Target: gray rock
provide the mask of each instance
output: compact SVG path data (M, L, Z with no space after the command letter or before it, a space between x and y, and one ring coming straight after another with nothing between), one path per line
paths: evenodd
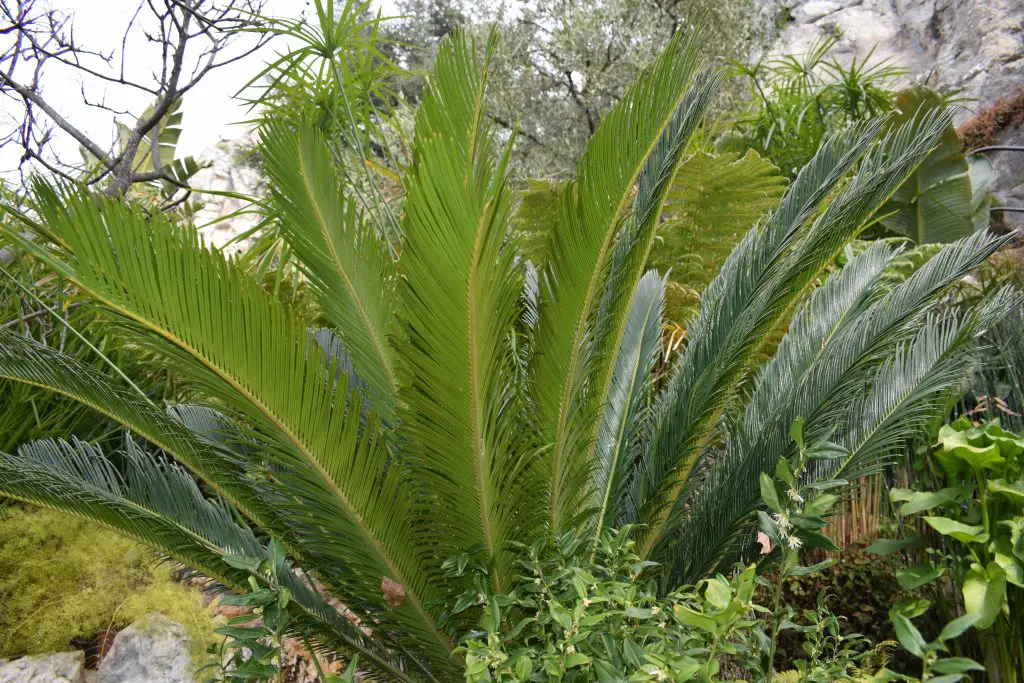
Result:
M827 15L842 9L842 5L834 0L809 0L808 2L802 3L793 7L792 14L794 21L799 24L804 24L813 22Z
M194 669L188 649L189 643L184 629L178 624L157 613L152 613L141 618L116 636L110 650L101 662L94 683L192 683Z
M0 661L0 683L83 683L85 659L83 651L74 651L54 654L25 657L8 662Z

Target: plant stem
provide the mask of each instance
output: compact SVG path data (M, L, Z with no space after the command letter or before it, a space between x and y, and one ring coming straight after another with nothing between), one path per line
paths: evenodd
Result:
M783 584L786 574L785 567L789 564L786 561L780 569L776 584L773 598L771 643L768 660L766 683L772 683L774 672L774 658L776 653L779 628L779 613ZM786 553L792 552L787 549Z

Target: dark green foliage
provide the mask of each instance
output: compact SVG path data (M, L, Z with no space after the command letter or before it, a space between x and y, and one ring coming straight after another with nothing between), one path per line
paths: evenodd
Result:
M288 628L361 663L371 677L408 681L452 679L463 673L454 643L472 627L467 615L446 613L443 605L476 585L469 577L447 576L442 558L465 551L480 555L487 594L502 595L515 583L524 549L568 535L596 545L605 529L636 525L635 554L656 573L659 595L756 560L755 536L766 505L758 475L773 470L787 486L775 492L813 502L820 489L839 489L898 456L965 380L975 339L1017 302L1014 292L1001 292L965 314L937 307L943 294L1009 240L982 233L949 245L897 285L886 275L897 254L888 244L872 246L834 273L836 259L929 152L949 121L943 112L928 112L882 135L877 124L856 125L829 139L763 218L749 229L706 288L681 353L668 364L657 388L650 369L660 354L664 277L646 267L689 138L702 123L721 79L703 66L700 32L683 31L606 115L553 208L544 265L531 275L511 229L510 145L486 119L484 102L494 42L479 46L459 31L443 43L417 113L410 165L402 170L403 214L398 222L338 164L338 144L311 121L284 120L262 130L274 194L265 206L320 308L327 329L313 330L242 265L205 246L191 229L79 188L35 184L38 215L7 234L98 306L117 314L117 332L189 382L195 405L167 408L123 377L99 373L56 349L7 333L0 340L0 376L49 388L91 405L165 453L155 457L129 438L119 453L79 441L41 441L0 457L0 492L98 520L206 572L236 591L288 588L296 611ZM801 512L810 527L784 540L832 547L820 530L823 510ZM761 363L765 336L792 315L792 324L768 361ZM327 15L307 38L313 46L333 45L334 23ZM798 417L804 427L798 440L789 429ZM262 561L279 545L272 568Z

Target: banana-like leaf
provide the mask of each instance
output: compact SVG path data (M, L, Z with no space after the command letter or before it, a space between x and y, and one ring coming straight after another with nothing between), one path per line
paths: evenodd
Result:
M882 226L891 232L911 239L918 244L954 241L988 226L988 211L983 206L991 176L980 161L975 169L962 154L963 146L950 120L934 148L916 170L879 211ZM901 93L897 97L897 112L891 119L893 125L899 125L911 120L920 111L933 110L941 107L941 96L933 90L916 86Z

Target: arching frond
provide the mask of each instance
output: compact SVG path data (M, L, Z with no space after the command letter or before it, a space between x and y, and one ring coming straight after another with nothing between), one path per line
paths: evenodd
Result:
M520 526L533 527L517 491L530 492L522 467L521 431L515 422L515 363L510 336L520 312L521 272L515 265L515 242L507 242L510 204L507 174L509 146L497 164L492 158L493 133L485 123L483 97L492 43L480 63L474 43L459 32L442 46L417 116L412 165L406 177L405 240L400 265L403 276L404 325L408 341L397 350L402 362L403 453L420 467L431 493L422 503L426 534L437 558L478 546L494 564L492 579L497 588L512 570L509 543L522 537Z
M299 124L297 129L275 122L262 130L262 146L272 190L274 208L279 218L283 236L298 258L298 263L312 284L322 311L344 343L358 375L369 387L373 403L387 422L393 421L397 387L391 339L395 322L394 269L374 228L365 222L356 204L345 196L343 179L334 163L326 140L316 126Z
M425 605L432 600L426 570L409 535L409 497L401 494L402 473L388 465L385 444L374 419L364 420L361 395L348 392L348 376L339 376L307 332L256 281L217 252L204 247L194 232L175 225L162 216L147 217L133 208L81 192L56 192L40 185L36 194L46 223L64 244L63 261L50 260L88 293L132 323L138 332L135 340L162 353L177 371L197 381L236 418L257 428L252 440L259 442L263 467L272 461L282 467L275 474L282 514L304 522L309 533L291 533L285 539L297 556L322 558L324 581L334 590L348 590L365 602L351 604L350 608L374 613L382 623L392 624L421 654L447 665L451 646ZM386 609L379 587L383 576L404 585L408 599L397 609ZM330 536L313 530L331 528Z
M97 522L169 556L231 588L245 590L250 572L238 568L238 563L225 561L225 556L242 556L257 562L264 556L264 548L249 529L236 523L228 506L222 500L206 498L191 477L180 467L166 459L143 451L126 435L125 448L110 459L94 446L81 441L43 440L24 445L16 455L0 453L0 494L65 512ZM282 567L281 576L299 605L307 612L302 621L311 632L325 634L325 640L344 653L358 653L363 663L392 680L409 680L400 663L330 605L289 567Z
M665 282L653 271L649 271L640 281L635 292L622 338L602 416L596 450L594 499L596 527L592 536L599 540L603 529L614 526L618 521L630 462L637 456L639 447L638 417L647 406L650 398L653 367L661 352L662 318L665 300Z
M779 208L764 227L753 230L736 249L702 299L702 312L690 330L689 341L666 391L649 454L635 480L634 501L640 508L640 521L648 525L639 545L643 555L650 554L661 538L704 447L708 445L734 380L756 350L762 333L770 328L797 294L823 270L913 169L933 144L947 120L931 112L884 136L875 146L870 146L872 128L858 126L823 146L813 161L798 175ZM858 173L803 234L799 229L830 186L827 180L835 182L863 151ZM837 156L847 163L829 164Z
M552 232L547 264L541 279L540 313L532 369L539 420L545 442L550 443L549 527L554 532L571 523L586 489L589 465L585 456L592 442L595 415L577 410L587 372L587 354L594 351L587 342L591 318L600 304L614 240L629 213L635 186L655 152L676 154L673 124L700 61L699 32L693 30L678 34L651 67L644 71L618 104L605 117L578 164L576 180L564 190ZM670 179L674 159L667 172Z
M1005 242L1001 239L980 235L945 249L906 282L886 293L886 269L896 254L881 244L873 245L817 290L794 321L771 361L762 369L741 420L732 428L725 452L714 454L706 476L693 484L695 490L685 499L687 510L679 514L678 541L682 547L677 577L693 576L712 569L719 562L735 556L725 551L750 540L741 536L750 527L750 514L761 505L757 479L761 471L773 471L779 457L796 455L788 427L798 417L803 418L808 441L830 439L846 447L859 440L851 434L880 434L869 448L850 448L847 455L824 467L811 468L811 476L854 478L885 462L885 458L900 449L914 433L920 415L928 415L947 390L964 381L969 364L964 361L973 334L994 322L996 312L1006 308L1005 299L962 322L948 314L939 320L925 314L927 301L975 268ZM870 411L868 405L876 406L892 400L892 411Z
M210 485L253 521L271 531L282 531L284 527L253 489L252 482L245 474L243 462L216 451L195 437L192 431L143 396L79 361L52 348L10 331L0 331L0 377L47 389L67 396L98 411L123 425L169 454Z

